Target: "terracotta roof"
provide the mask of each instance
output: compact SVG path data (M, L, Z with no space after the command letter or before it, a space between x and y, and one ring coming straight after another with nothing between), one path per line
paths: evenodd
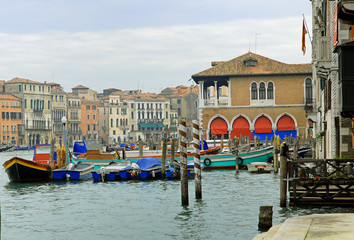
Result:
M169 87L163 90L163 91L158 95L163 96L168 98L181 97L185 96L192 92L198 94L198 86L187 86L181 85L174 88L173 87Z
M142 93L140 94L130 95L126 96L126 99L129 100L153 100L153 101L157 100L164 101L169 100L165 98L158 95L154 93Z
M7 83L25 83L40 84L47 84L45 81L44 83L31 80L22 78L15 77L17 78L14 78L6 82Z
M82 85L78 85L78 86L71 88L74 89L90 89L87 87Z
M312 73L312 64L288 64L273 60L251 52L245 54L225 62L220 62L213 67L210 68L191 76L195 80L200 77L223 76L234 76L253 75L292 74L297 74ZM255 66L245 66L248 61L255 63Z

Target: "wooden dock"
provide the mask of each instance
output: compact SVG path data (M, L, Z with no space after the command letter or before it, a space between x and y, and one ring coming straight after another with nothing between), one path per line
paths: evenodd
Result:
M287 173L288 189L290 197L289 202L290 205L323 205L354 206L354 178L353 169L354 159L296 159L296 160L287 160Z

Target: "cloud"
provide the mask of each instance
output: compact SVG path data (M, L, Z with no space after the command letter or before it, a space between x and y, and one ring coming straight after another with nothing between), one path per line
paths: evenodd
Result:
M54 31L31 34L0 34L0 53L2 57L0 61L0 79L8 80L14 77L22 77L37 81L52 81L62 84L67 92L79 83L99 92L106 88L132 89L142 86L144 91L152 91L156 92L168 86L189 85L190 76L205 69L210 67L210 62L216 60L228 60L243 54L250 50L254 52L256 48L258 54L287 63L309 63L311 59L311 45L307 43L308 52L303 56L301 50L301 37L302 17L290 17L277 19L244 19L213 24L181 25L114 30L78 32ZM257 35L257 47L255 41Z

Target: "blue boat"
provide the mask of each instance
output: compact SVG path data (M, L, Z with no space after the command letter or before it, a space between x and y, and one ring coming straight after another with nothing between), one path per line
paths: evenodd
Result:
M162 165L161 161L155 158L151 157L147 157L147 158L140 159L135 162L133 162L131 166L127 167L123 170L119 172L121 180L135 179L139 179L143 180L150 179L157 179L161 178L162 174Z
M167 179L180 179L180 166L179 162L175 161L170 164L170 166L166 169L165 174ZM190 178L194 177L194 161L191 161L187 163L187 177Z
M91 172L93 180L96 181L114 181L121 180L120 175L120 171L122 171L126 168L132 165L130 161L122 161L120 162L112 162L107 166L102 166L102 167Z
M85 163L80 163L80 162L75 164L71 163L69 164L65 167L57 169L52 171L52 178L54 181L58 181L75 180L73 181L80 180L87 180L92 179L92 177L91 173L94 169L94 165Z
M20 151L27 150L28 152L29 148L28 146L17 146L17 147L13 149L16 151Z

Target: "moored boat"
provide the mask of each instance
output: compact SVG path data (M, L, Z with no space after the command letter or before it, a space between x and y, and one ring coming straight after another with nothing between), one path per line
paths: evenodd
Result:
M161 178L162 174L162 165L161 161L155 158L151 157L147 157L147 158L140 159L135 162L133 162L131 166L127 167L119 172L121 180L136 179L144 180L149 179L157 179Z
M51 146L47 144L40 145L36 145L35 147L33 160L28 160L18 157L14 157L4 163L3 166L11 182L28 182L43 181L47 181L51 179L51 173L52 171L50 165L50 152ZM54 160L53 164L55 165L56 155L54 151Z
M261 162L252 162L247 164L247 168L250 173L267 173L271 172L273 168L271 163Z
M123 161L119 162L112 162L107 166L102 166L101 168L94 170L91 172L93 180L96 181L113 181L120 180L120 176L119 172L123 170L127 167L131 166L131 162L129 161Z
M236 155L232 153L228 153L224 154L208 155L201 156L201 161L203 165L203 170L207 170L230 169L235 169L236 161ZM238 154L238 163L240 168L245 168L248 163L255 162L269 162L273 155L273 146L263 148L243 153Z
M52 177L54 181L79 180L88 180L92 178L91 172L93 171L94 167L94 165L85 163L80 163L80 162L75 164L71 163L69 164L65 167L57 169L52 171Z

